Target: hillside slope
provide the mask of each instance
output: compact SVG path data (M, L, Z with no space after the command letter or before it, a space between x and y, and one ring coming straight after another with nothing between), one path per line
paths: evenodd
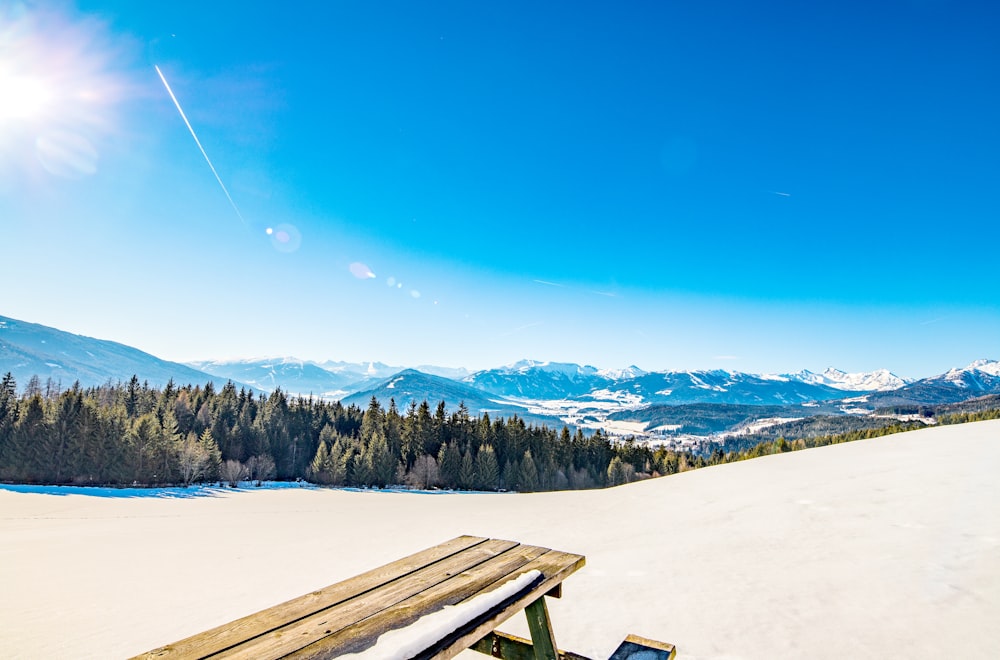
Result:
M715 658L986 658L1000 642L1000 483L994 477L1000 461L1000 421L936 428L725 465L602 491L531 494L470 494L438 495L297 489L176 498L109 498L0 492L0 537L5 539L0 575L8 597L0 601L0 618L6 623L0 653L6 657L119 657L135 654L299 595L463 533L507 538L585 554L588 565L566 581L563 599L548 601L560 646L594 657L607 657L628 631L676 643L684 660ZM253 539L209 562L200 539ZM58 605L61 634L51 635L50 613ZM503 626L515 634L526 634L522 616Z
M178 384L204 384L211 381L219 387L224 386L228 379L216 377L182 364L166 361L132 347L115 342L78 335L46 326L0 316L0 375L11 371L21 389L36 374L44 385L48 377L65 389L78 380L84 386L95 386L109 382L127 382L133 375L155 387L163 387L171 378Z

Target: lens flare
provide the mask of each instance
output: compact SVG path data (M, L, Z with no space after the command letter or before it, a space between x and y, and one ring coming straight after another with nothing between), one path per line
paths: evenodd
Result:
M375 274L366 264L359 262L350 263L349 269L351 273L355 278L364 280L365 279L372 279L377 278Z
M287 223L283 223L274 226L269 234L271 242L273 247L280 252L287 253L295 252L301 245L302 235L295 226Z
M113 70L128 59L113 45L110 30L102 23L92 19L72 20L57 11L35 7L30 4L0 2L0 170L5 178L30 172L39 165L47 173L61 177L77 178L97 173L98 155L107 139L112 137L118 124L115 109L127 92L126 76Z
M72 133L55 131L39 136L36 141L36 154L39 161L46 170L52 174L67 178L78 178L83 176L95 174L97 170L98 152L91 142L82 136Z

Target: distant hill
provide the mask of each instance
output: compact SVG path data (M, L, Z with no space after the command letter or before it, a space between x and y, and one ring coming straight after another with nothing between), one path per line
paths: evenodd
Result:
M204 384L210 381L221 388L228 379L216 377L182 364L166 361L134 348L119 343L82 336L41 325L0 316L0 374L11 372L17 381L19 388L23 388L32 376L38 376L43 384L50 378L66 389L78 380L83 387L101 385L109 382L128 381L133 375L155 387L163 387L171 378L178 384Z
M544 425L580 424L588 429L605 428L605 422L642 422L647 429L662 427L684 428L677 433L712 433L769 418L807 418L819 415L864 415L879 410L899 411L962 402L979 396L1000 395L1000 361L983 360L911 383L885 370L849 374L831 367L819 375L805 370L792 374L753 374L722 370L648 372L635 366L613 370L578 364L525 360L507 366L470 373L461 368L423 367L418 370L395 367L379 362L308 361L286 358L199 362L186 365L163 360L134 348L0 316L0 375L10 370L22 388L34 374L44 383L49 377L66 388L78 379L82 385L99 385L111 381L127 381L133 374L159 388L172 378L178 384L214 382L218 387L230 381L267 393L279 387L290 394L338 399L364 407L373 395L385 406L393 398L401 411L412 401L444 402L451 412L463 401L472 415L515 416Z
M433 409L442 400L450 413L456 411L460 403L464 403L473 418L487 412L492 417L509 417L516 415L526 421L551 427L562 426L563 422L556 418L530 414L525 408L503 400L463 383L409 369L400 372L363 391L351 395L341 400L344 406L353 404L365 409L373 395L383 407L388 407L390 400L394 400L400 412L404 412L411 402L422 403L425 399Z
M790 406L775 406L705 403L694 403L678 405L652 405L638 410L617 412L609 416L609 419L644 422L649 430L661 427L669 427L679 434L707 435L726 431L751 421L790 414Z
M286 393L305 396L310 395L328 399L338 399L356 390L353 385L366 379L363 372L351 370L342 369L335 371L322 367L315 363L288 358L276 358L272 359L253 359L234 361L204 361L188 363L191 367L218 377L245 383L266 392L272 391L280 387Z

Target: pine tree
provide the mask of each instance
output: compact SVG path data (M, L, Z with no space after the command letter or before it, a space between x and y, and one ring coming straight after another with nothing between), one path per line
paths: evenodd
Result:
M13 442L12 437L17 415L18 405L16 394L16 382L11 372L7 372L0 383L0 479L12 478L12 474L7 474L12 466L13 455L12 448Z
M320 440L317 451L310 465L309 472L310 477L314 482L322 484L328 483L330 456L325 442Z
M222 463L221 452L209 428L204 430L199 438L199 442L205 451L207 460L204 471L204 479L208 481L215 481L218 477L218 473Z
M438 457L438 462L442 483L447 488L455 488L458 484L459 472L461 465L461 456L457 447L454 444L448 443L441 447Z
M626 470L625 465L619 456L615 456L611 461L607 470L607 484L612 487L621 485L627 482Z
M339 436L331 447L330 451L329 468L330 466L329 485L339 486L344 485L347 480L349 465L349 456L346 449L345 443Z
M385 487L392 485L396 472L396 459L390 454L383 431L379 430L375 432L367 454L368 467L372 486Z
M530 492L538 490L539 480L536 466L530 450L526 450L520 464L518 483L518 490L525 492Z
M22 409L13 432L13 436L10 459L13 472L16 480L33 481L42 480L48 469L48 458L44 453L43 447L47 444L48 430L45 418L44 403L40 394L32 394L21 406Z
M475 487L475 470L471 450L465 452L462 456L457 476L457 482L459 487L463 489L469 490Z
M481 447L476 457L475 474L476 472L476 488L483 490L495 490L499 488L500 484L500 471L495 452L492 445L487 444Z
M382 432L384 424L384 415L381 407L376 397L373 395L370 400L369 405L363 416L360 435L362 442L366 445L370 443L376 432Z

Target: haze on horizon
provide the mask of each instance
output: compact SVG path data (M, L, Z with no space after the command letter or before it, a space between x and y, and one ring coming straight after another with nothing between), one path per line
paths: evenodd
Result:
M959 7L937 2L842 3L822 7L795 3L627 6L584 3L569 9L518 2L491 7L437 2L330 3L307 12L249 11L237 3L178 2L153 10L120 0L0 3L0 257L8 277L0 314L126 344L175 361L268 355L480 369L531 359L653 370L720 368L760 373L886 368L903 377L923 377L1000 354L1000 302L995 261L1000 203L995 193L1000 168L1000 8L985 4ZM154 66L176 95L176 107Z

